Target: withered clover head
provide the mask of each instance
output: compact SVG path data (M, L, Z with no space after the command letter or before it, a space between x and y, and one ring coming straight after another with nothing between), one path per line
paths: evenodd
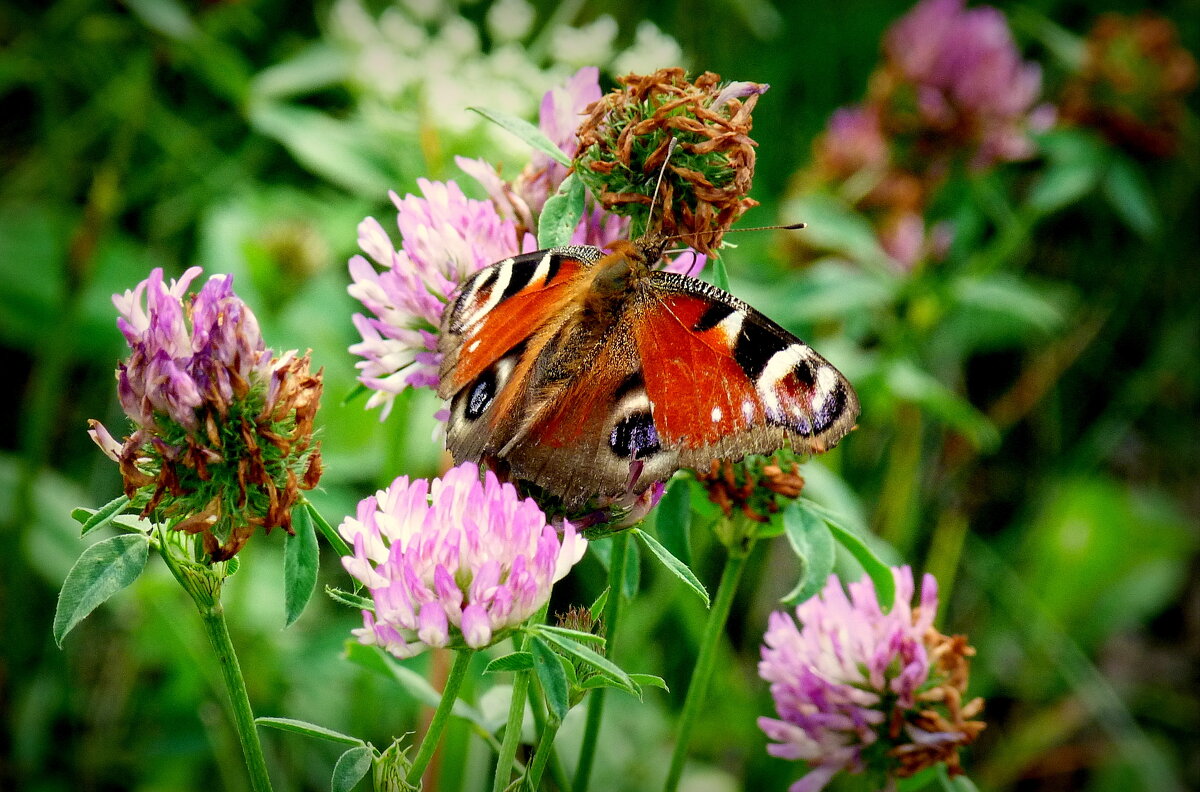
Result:
M718 75L707 71L689 83L683 69L670 67L645 76L631 74L617 80L622 85L589 106L579 132L579 151L574 163L575 171L608 211L633 217L634 228L681 237L681 243L708 255L716 252L728 227L757 202L747 196L753 178L756 142L750 137L752 109L768 85L744 82L722 84ZM672 138L678 142L664 173L653 218L650 214L656 185Z
M190 283L201 273L197 266L167 285L159 268L135 289L113 297L119 313L118 324L132 352L117 369L118 395L132 427L124 441L117 441L100 422L92 420L90 434L102 450L120 465L126 496L148 516L174 529L202 535L204 550L214 562L232 558L260 525L266 532L278 525L291 532L291 511L302 490L315 488L321 473L319 444L314 441L314 421L322 389L321 372L311 373L309 357L290 352L277 357L264 344L257 321L248 306L233 292L231 276L213 276L196 295L187 294Z

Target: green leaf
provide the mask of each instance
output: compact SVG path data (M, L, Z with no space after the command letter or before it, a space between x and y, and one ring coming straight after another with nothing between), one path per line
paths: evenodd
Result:
M536 126L520 118L502 112L479 107L468 108L513 134L537 150L549 156L560 164L569 168L572 164L571 160Z
M547 641L553 644L575 659L592 667L602 674L610 678L623 688L632 693L637 694L637 688L626 673L613 663L594 651L572 640L557 635L553 632L538 628L533 628L535 632Z
M874 583L880 605L885 609L890 608L894 600L895 592L895 582L890 568L874 554L861 538L835 522L827 522L834 537L860 564Z
M602 618L605 610L610 591L610 587L606 587L592 604L588 610L594 622Z
M832 572L836 555L833 535L823 517L806 507L805 501L795 500L787 506L782 515L782 522L789 542L803 566L795 588L781 599L790 606L798 605L818 593L825 585Z
M636 542L626 542L625 576L623 590L624 595L626 599L633 599L640 589L641 573L641 555Z
M819 193L808 193L800 198L787 202L781 211L781 215L802 220L806 223L806 229L799 233L804 234L806 245L816 250L825 250L839 254L852 261L879 272L887 272L891 269L890 258L882 248L869 221L839 198Z
M281 99L293 96L302 96L339 85L345 80L353 66L353 59L344 50L331 44L322 42L308 45L289 58L279 61L257 73L252 80L251 91L255 99Z
M518 651L494 659L488 663L484 670L485 674L526 671L534 668L534 658L530 652Z
M664 680L656 675L632 673L628 675L632 681L640 687L655 687L669 692L669 688Z
M712 282L716 287L725 291L729 291L729 278L728 271L723 258L719 255L714 254L709 257L712 269Z
M946 423L959 432L977 448L987 450L995 447L999 442L999 433L990 420L963 398L949 389L931 375L919 368L911 360L901 359L892 362L886 369L886 382L893 395L918 406Z
M684 564L689 567L692 562L690 536L692 514L691 509L691 495L690 478L680 476L672 481L655 512L655 529L664 547Z
M269 717L260 717L255 719L256 725L333 742L354 745L365 745L364 740L321 726L305 721L287 718Z
M1010 321L1017 320L1045 334L1051 333L1061 328L1065 321L1064 313L1040 291L1028 283L1006 273L997 273L982 277L970 277L959 279L953 286L953 297L959 308L965 308L969 314L976 315L980 312L1001 314Z
M285 535L284 548L285 628L294 623L302 613L315 590L319 565L319 551L313 521L307 504L298 504L292 511L292 525L295 535Z
M353 556L353 551L326 519L320 513L310 501L306 500L304 505L307 509L312 520L323 536L339 556Z
M540 686L544 694L549 712L561 723L569 708L567 680L559 655L552 650L543 639L535 636L530 641L534 666Z
M654 538L638 528L632 528L628 530L643 543L662 563L664 567L681 580L703 601L707 608L710 604L709 596L704 586L693 573L690 568L673 555L660 543Z
M538 221L538 245L544 249L558 247L568 244L584 212L585 189L582 181L571 172L564 180L556 193L547 200Z
M61 648L63 639L78 623L115 593L131 584L143 570L148 560L149 538L139 533L117 535L96 543L85 550L67 575L60 592L53 624L53 635L57 645Z
M366 775L370 771L374 757L372 748L367 745L360 745L349 749L340 756L335 765L331 779L331 792L351 792Z
M1123 222L1142 237L1147 238L1154 236L1159 231L1159 213L1149 184L1140 168L1131 160L1123 156L1113 157L1101 185L1103 193L1111 205Z
M81 536L85 536L89 533L110 524L130 503L130 499L126 495L121 495L105 504L96 510L78 508L72 511L72 517L82 523Z
M346 605L361 610L366 610L374 613L374 603L372 599L348 592L344 590L329 586L325 586L325 594L339 604Z
M539 631L552 633L566 639L588 644L593 644L599 646L603 646L606 642L604 637L593 633L574 630L558 626L542 624L538 628Z
M265 99L249 104L248 118L255 130L281 143L303 167L333 183L361 195L383 195L395 181L395 175L385 164L380 152L373 151L372 131L360 122L339 120L314 109Z
M1028 198L1029 206L1044 214L1054 212L1078 201L1094 189L1107 169L1107 151L1103 144L1094 136L1074 131L1060 131L1042 136L1041 145L1047 156L1049 163L1031 189Z

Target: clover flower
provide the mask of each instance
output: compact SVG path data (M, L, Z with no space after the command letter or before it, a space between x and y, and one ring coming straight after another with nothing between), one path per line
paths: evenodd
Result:
M193 298L187 296L189 286L202 270L195 266L167 285L159 268L134 289L112 297L120 315L117 322L132 352L117 368L118 397L134 428L122 443L94 419L89 433L105 454L120 464L126 496L143 507L142 516L167 521L173 528L203 535L204 548L215 561L235 555L257 526L291 530L290 513L300 490L314 488L321 473L319 448L313 439L313 423L322 388L320 372L311 375L308 356L298 357L294 350L276 358L264 344L255 315L232 290L232 275L214 275Z
M400 658L414 656L429 647L464 646L480 649L502 638L507 629L523 623L547 602L552 587L582 558L587 544L570 523L563 523L561 537L532 498L521 499L512 484L502 484L490 470L481 482L477 465L465 462L432 481L399 477L389 487L360 502L355 517L345 518L338 531L354 547L354 555L342 558L348 572L367 587L374 601L374 612L364 611L364 627L354 631L362 643L380 646Z
M1068 121L1097 128L1116 144L1149 156L1166 157L1176 154L1187 114L1184 98L1197 86L1197 61L1179 42L1178 31L1168 19L1144 12L1135 17L1107 14L1101 16L1087 37L1085 58L1080 73L1074 76L1063 91L1062 116Z
M909 605L915 589L910 567L892 568L896 585L895 602L890 611L883 612L870 579L849 584L849 597L833 575L822 592L796 608L796 620L784 612L771 613L759 667L760 677L769 682L779 718L759 718L759 725L773 742L767 752L782 758L806 760L812 769L790 788L790 792L819 792L838 771L906 777L937 762L946 762L951 774L960 773L958 748L973 742L985 724L971 719L982 709L982 698L963 705L969 658L974 652L962 636L943 636L932 627L937 605L936 580L925 575L918 607Z
M369 217L359 225L359 246L371 260L357 254L348 263L353 282L347 289L372 315L356 313L352 319L363 340L349 348L352 353L361 356L359 381L374 392L367 403L368 409L382 405L381 419L387 416L397 395L408 387L437 387L440 362L436 335L445 306L465 276L509 256L536 248L532 236L519 239L515 222L501 218L492 202L468 199L456 183L417 180L422 195L390 196L397 209L397 224L402 242L398 251L379 222Z
M887 107L883 120L891 133L917 136L916 158L936 160L960 150L968 150L971 164L979 169L1000 162L1028 158L1034 149L1025 132L1041 90L1041 73L1038 65L1021 60L1002 12L988 5L966 10L963 0L923 0L890 28L884 39L884 65L873 77L872 98Z
M678 150L667 163L659 197L663 208L659 230L670 236L678 235L699 251L711 255L719 245L723 234L742 213L758 203L747 197L753 176L756 144L749 136L752 110L766 85L744 82L722 85L718 76L708 71L690 83L681 68L670 68L646 76L631 74L618 80L623 86L594 102L579 132L579 150L574 169L607 211L633 217L635 227L645 229L658 219L648 216L671 138L678 141Z

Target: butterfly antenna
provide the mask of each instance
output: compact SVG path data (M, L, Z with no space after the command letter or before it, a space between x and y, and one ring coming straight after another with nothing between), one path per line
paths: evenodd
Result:
M658 175L647 220L646 233L652 226L651 221L653 217L655 208L658 206L658 199L662 181L671 157L678 143L677 139L672 136L669 140L666 154Z
M725 233L753 231L784 230L798 230L806 228L806 223L801 222L792 224L782 225L776 225L728 229ZM666 237L667 240L680 239L690 236L696 236L695 232L690 234L679 234Z

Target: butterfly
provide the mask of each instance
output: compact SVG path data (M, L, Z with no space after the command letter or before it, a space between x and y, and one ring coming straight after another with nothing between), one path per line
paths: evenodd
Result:
M528 481L561 498L570 509L594 497L641 492L683 468L708 468L713 460L738 460L750 453L770 453L786 446L805 454L829 450L854 427L859 411L858 397L844 376L805 343L741 300L701 280L652 268L660 261L667 238L657 234L609 245L608 252L592 246L567 246L510 257L472 274L442 315L439 396L450 401L446 445L457 462L490 458L507 465L511 477Z

